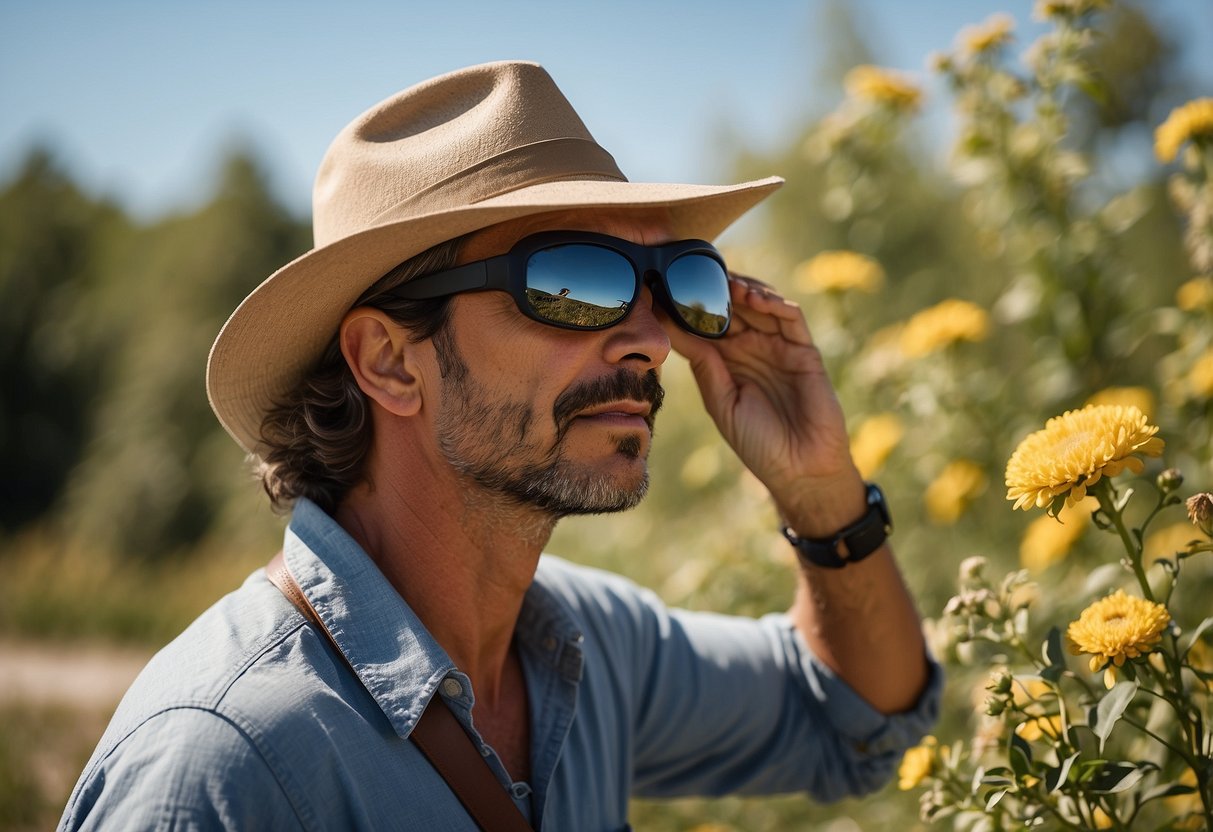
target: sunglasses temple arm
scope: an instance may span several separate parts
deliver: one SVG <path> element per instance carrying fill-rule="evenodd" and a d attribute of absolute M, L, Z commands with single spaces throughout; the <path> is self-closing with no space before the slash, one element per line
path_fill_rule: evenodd
<path fill-rule="evenodd" d="M 478 261 L 454 268 L 408 281 L 391 293 L 405 299 L 428 299 L 463 292 L 490 288 L 486 261 Z"/>

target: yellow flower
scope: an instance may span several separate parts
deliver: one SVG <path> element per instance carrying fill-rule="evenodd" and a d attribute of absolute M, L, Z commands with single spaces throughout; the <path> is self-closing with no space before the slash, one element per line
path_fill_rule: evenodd
<path fill-rule="evenodd" d="M 969 460 L 962 459 L 950 462 L 926 488 L 924 498 L 928 514 L 932 521 L 941 525 L 950 525 L 955 523 L 964 511 L 970 501 L 984 491 L 988 483 L 987 477 L 981 467 Z"/>
<path fill-rule="evenodd" d="M 795 270 L 795 277 L 798 287 L 807 292 L 819 292 L 857 290 L 869 294 L 875 293 L 883 286 L 885 279 L 884 271 L 878 262 L 871 258 L 851 251 L 840 250 L 836 251 L 824 251 L 797 266 Z"/>
<path fill-rule="evenodd" d="M 1160 640 L 1171 617 L 1165 606 L 1138 597 L 1126 595 L 1122 589 L 1091 604 L 1066 628 L 1071 652 L 1092 654 L 1089 665 L 1093 673 L 1110 664 L 1120 668 L 1127 659 L 1133 659 L 1151 652 Z"/>
<path fill-rule="evenodd" d="M 900 441 L 904 433 L 901 422 L 894 413 L 882 413 L 867 418 L 858 426 L 851 440 L 851 454 L 860 473 L 866 478 L 873 476 L 881 467 L 889 455 Z"/>
<path fill-rule="evenodd" d="M 1029 679 L 1025 680 L 1017 677 L 1013 680 L 1012 691 L 1014 704 L 1022 709 L 1028 706 L 1044 697 L 1052 694 L 1053 688 L 1046 682 L 1040 679 Z"/>
<path fill-rule="evenodd" d="M 1195 397 L 1202 398 L 1213 398 L 1213 348 L 1206 351 L 1197 359 L 1188 373 L 1187 382 L 1190 393 Z"/>
<path fill-rule="evenodd" d="M 1163 448 L 1163 440 L 1154 436 L 1159 428 L 1148 424 L 1145 416 L 1135 407 L 1091 405 L 1048 420 L 1044 429 L 1035 432 L 1022 441 L 1011 456 L 1006 471 L 1007 499 L 1016 501 L 1013 508 L 1050 507 L 1056 498 L 1066 495 L 1066 505 L 1073 505 L 1085 497 L 1087 489 L 1104 477 L 1115 477 L 1127 468 L 1139 474 L 1145 465 L 1135 454 L 1159 456 Z"/>
<path fill-rule="evenodd" d="M 1188 821 L 1195 819 L 1196 823 L 1182 822 L 1175 828 L 1186 829 L 1199 829 L 1204 827 L 1199 816 L 1203 809 L 1202 803 L 1199 791 L 1165 797 L 1163 801 L 1172 817 L 1177 820 L 1190 815 L 1196 815 L 1195 818 L 1188 817 Z M 1183 785 L 1196 788 L 1198 784 L 1194 769 L 1186 768 L 1183 773 L 1175 782 L 1179 785 Z"/>
<path fill-rule="evenodd" d="M 1092 818 L 1096 829 L 1110 829 L 1114 827 L 1115 823 L 1114 819 L 1101 807 L 1096 806 L 1092 814 Z"/>
<path fill-rule="evenodd" d="M 1062 730 L 1062 723 L 1058 715 L 1031 718 L 1015 727 L 1015 733 L 1023 739 L 1029 742 L 1036 741 L 1043 736 L 1053 739 L 1060 737 Z"/>
<path fill-rule="evenodd" d="M 982 25 L 965 27 L 959 35 L 963 49 L 973 54 L 983 53 L 994 49 L 1008 42 L 1011 38 L 1011 34 L 1014 28 L 1014 21 L 1010 16 L 1004 13 L 997 13 L 989 17 Z"/>
<path fill-rule="evenodd" d="M 1154 395 L 1148 388 L 1137 386 L 1127 386 L 1125 387 L 1110 387 L 1095 393 L 1086 401 L 1086 405 L 1108 405 L 1133 406 L 1148 416 L 1156 413 L 1156 403 Z"/>
<path fill-rule="evenodd" d="M 889 106 L 904 112 L 912 112 L 918 109 L 923 94 L 920 88 L 906 80 L 904 76 L 886 69 L 869 65 L 861 65 L 850 70 L 844 78 L 844 86 L 848 93 L 855 98 Z"/>
<path fill-rule="evenodd" d="M 948 299 L 932 307 L 922 310 L 909 319 L 902 330 L 900 344 L 902 350 L 907 356 L 920 357 L 960 341 L 978 342 L 988 336 L 989 318 L 985 310 L 973 303 L 957 299 Z"/>
<path fill-rule="evenodd" d="M 1035 519 L 1028 527 L 1021 541 L 1019 552 L 1021 566 L 1035 572 L 1042 571 L 1061 560 L 1068 553 L 1090 525 L 1090 515 L 1099 505 L 1094 498 L 1089 497 L 1072 507 L 1064 507 L 1056 517 L 1045 516 Z"/>
<path fill-rule="evenodd" d="M 909 749 L 905 753 L 898 769 L 899 780 L 898 785 L 900 790 L 909 790 L 918 786 L 921 782 L 932 774 L 935 768 L 937 740 L 933 737 L 929 736 L 924 739 L 922 744 Z"/>
<path fill-rule="evenodd" d="M 1174 160 L 1183 142 L 1191 140 L 1197 142 L 1213 138 L 1213 98 L 1201 98 L 1189 102 L 1174 109 L 1163 123 L 1155 131 L 1155 153 L 1158 160 L 1165 163 Z"/>
<path fill-rule="evenodd" d="M 1045 20 L 1053 18 L 1078 17 L 1089 12 L 1106 8 L 1110 5 L 1110 0 L 1038 0 L 1033 10 L 1033 18 L 1040 20 Z"/>
<path fill-rule="evenodd" d="M 1182 311 L 1194 311 L 1213 305 L 1213 278 L 1207 277 L 1196 277 L 1182 284 L 1176 292 L 1176 304 Z"/>

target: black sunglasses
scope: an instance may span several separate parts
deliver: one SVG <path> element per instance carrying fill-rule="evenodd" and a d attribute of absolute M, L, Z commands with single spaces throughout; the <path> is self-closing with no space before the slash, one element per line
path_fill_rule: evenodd
<path fill-rule="evenodd" d="M 688 240 L 649 247 L 603 234 L 553 230 L 524 237 L 507 253 L 414 279 L 385 294 L 405 299 L 428 299 L 469 291 L 498 290 L 510 293 L 522 313 L 539 322 L 572 330 L 598 330 L 617 324 L 628 315 L 640 295 L 642 283 L 650 283 L 655 298 L 683 329 L 705 338 L 721 338 L 729 327 L 731 311 L 727 269 L 719 252 L 706 241 Z"/>

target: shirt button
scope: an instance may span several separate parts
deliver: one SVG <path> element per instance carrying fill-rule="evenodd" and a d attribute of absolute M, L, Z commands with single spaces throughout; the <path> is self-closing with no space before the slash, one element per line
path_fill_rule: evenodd
<path fill-rule="evenodd" d="M 442 689 L 444 694 L 451 698 L 459 698 L 463 693 L 463 689 L 458 680 L 448 677 L 442 683 Z"/>
<path fill-rule="evenodd" d="M 555 649 L 557 645 L 556 639 L 552 636 L 548 636 L 543 639 L 542 643 L 544 650 L 551 651 Z"/>

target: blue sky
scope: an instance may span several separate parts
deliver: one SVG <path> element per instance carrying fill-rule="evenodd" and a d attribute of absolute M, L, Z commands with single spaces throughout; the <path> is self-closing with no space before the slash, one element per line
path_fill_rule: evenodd
<path fill-rule="evenodd" d="M 723 130 L 758 148 L 774 144 L 812 113 L 821 112 L 837 100 L 838 90 L 822 84 L 824 0 L 704 0 L 682 3 L 634 0 L 509 3 L 498 0 L 446 0 L 439 2 L 233 2 L 182 3 L 169 0 L 0 0 L 0 180 L 7 178 L 35 142 L 49 143 L 75 176 L 93 192 L 109 194 L 145 217 L 205 199 L 219 159 L 235 140 L 250 144 L 266 161 L 277 193 L 302 215 L 308 211 L 312 176 L 330 140 L 344 124 L 380 99 L 425 78 L 466 65 L 511 57 L 538 60 L 548 68 L 595 135 L 633 180 L 723 181 L 729 172 L 717 138 Z M 879 63 L 911 71 L 930 84 L 925 57 L 952 44 L 958 29 L 1002 9 L 1016 18 L 1021 46 L 1037 33 L 1029 0 L 857 0 L 849 5 Z M 1213 3 L 1208 0 L 1154 0 L 1162 22 L 1177 40 L 1203 94 L 1213 94 Z M 925 117 L 928 131 L 946 132 L 942 94 Z"/>

